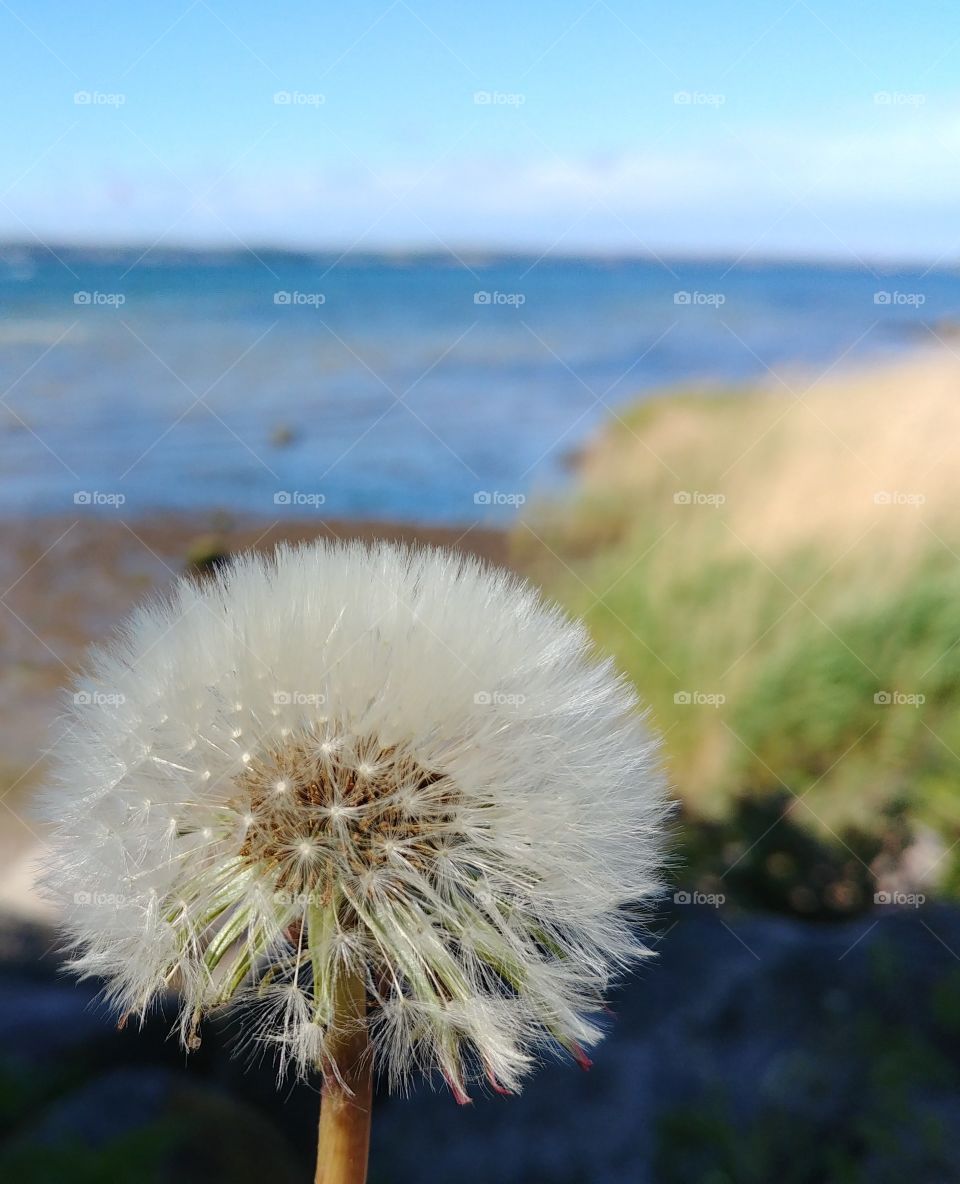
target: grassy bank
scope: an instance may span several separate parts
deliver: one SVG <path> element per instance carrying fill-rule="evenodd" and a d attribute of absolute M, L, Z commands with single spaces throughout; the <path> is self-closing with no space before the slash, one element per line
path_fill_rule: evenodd
<path fill-rule="evenodd" d="M 821 835 L 880 834 L 882 820 L 905 815 L 913 832 L 940 836 L 930 847 L 941 878 L 956 877 L 956 851 L 946 853 L 960 833 L 960 363 L 945 352 L 854 375 L 828 375 L 815 382 L 793 375 L 752 390 L 677 390 L 620 411 L 584 455 L 575 493 L 567 502 L 536 507 L 514 533 L 518 562 L 573 612 L 584 615 L 600 645 L 613 653 L 655 711 L 680 796 L 693 814 L 723 822 L 739 797 L 784 795 L 791 822 Z"/>

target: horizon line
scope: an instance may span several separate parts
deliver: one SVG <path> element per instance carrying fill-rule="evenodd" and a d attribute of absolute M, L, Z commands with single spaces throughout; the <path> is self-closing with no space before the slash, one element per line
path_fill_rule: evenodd
<path fill-rule="evenodd" d="M 397 244 L 362 248 L 350 245 L 297 245 L 268 240 L 238 247 L 222 241 L 169 243 L 151 243 L 144 239 L 96 240 L 69 238 L 34 241 L 0 237 L 0 262 L 5 254 L 49 255 L 56 259 L 57 252 L 102 255 L 140 252 L 145 261 L 149 256 L 205 256 L 238 257 L 263 255 L 325 260 L 337 255 L 344 263 L 351 258 L 365 260 L 459 261 L 476 263 L 517 261 L 610 263 L 639 262 L 657 265 L 698 263 L 755 266 L 806 266 L 853 270 L 924 268 L 929 271 L 953 271 L 960 265 L 960 258 L 930 260 L 927 256 L 875 256 L 830 254 L 818 252 L 769 251 L 762 254 L 745 251 L 673 247 L 657 251 L 598 247 L 560 250 L 472 243 L 448 247 Z"/>

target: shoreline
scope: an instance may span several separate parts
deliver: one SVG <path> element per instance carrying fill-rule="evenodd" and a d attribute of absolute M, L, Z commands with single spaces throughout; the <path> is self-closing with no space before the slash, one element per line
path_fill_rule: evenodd
<path fill-rule="evenodd" d="M 212 510 L 129 517 L 79 512 L 17 519 L 0 518 L 0 685 L 0 908 L 35 913 L 40 906 L 30 889 L 29 863 L 44 841 L 27 813 L 28 797 L 42 780 L 46 753 L 54 742 L 59 696 L 82 664 L 88 645 L 104 639 L 137 603 L 192 567 L 207 567 L 225 552 L 321 538 L 368 541 L 385 540 L 452 548 L 525 574 L 562 602 L 565 552 L 574 568 L 604 546 L 616 546 L 622 531 L 674 505 L 674 483 L 664 490 L 648 448 L 684 458 L 712 424 L 719 430 L 724 420 L 712 417 L 713 402 L 750 394 L 762 396 L 751 405 L 762 414 L 763 394 L 783 397 L 788 382 L 799 404 L 819 385 L 820 414 L 840 417 L 835 431 L 820 431 L 819 444 L 835 442 L 844 461 L 843 441 L 855 441 L 872 407 L 901 407 L 905 428 L 927 399 L 951 407 L 960 384 L 960 361 L 950 348 L 925 345 L 880 362 L 844 364 L 819 380 L 804 366 L 783 366 L 762 382 L 689 384 L 635 397 L 584 443 L 572 467 L 569 488 L 548 501 L 562 532 L 555 555 L 511 524 L 504 527 L 415 524 L 397 521 L 312 518 L 270 519 Z M 777 462 L 778 482 L 764 484 L 759 501 L 750 485 L 740 498 L 732 487 L 726 512 L 745 515 L 737 533 L 760 550 L 775 541 L 772 564 L 792 536 L 783 524 L 798 522 L 797 505 L 806 506 L 812 538 L 830 539 L 856 527 L 851 540 L 874 520 L 875 488 L 913 489 L 924 465 L 897 462 L 904 435 L 896 432 L 875 442 L 887 461 L 882 479 L 849 464 L 830 463 L 834 494 L 841 476 L 861 483 L 845 500 L 853 524 L 831 526 L 835 497 L 824 500 L 814 474 L 803 476 L 816 454 L 798 458 L 796 490 L 786 481 L 792 470 Z M 602 521 L 578 515 L 576 498 L 622 488 L 625 518 L 605 543 Z M 664 562 L 671 571 L 682 558 L 678 533 Z M 885 530 L 909 525 L 904 513 L 887 515 Z M 602 629 L 597 642 L 616 654 L 619 634 L 604 637 Z M 675 467 L 688 484 L 700 471 L 678 461 Z M 678 517 L 678 525 L 708 523 L 705 513 Z M 733 475 L 762 460 L 761 451 L 753 450 Z M 630 619 L 632 603 L 619 606 L 623 619 Z M 622 558 L 628 571 L 636 558 L 630 552 Z M 743 451 L 735 432 L 735 455 Z M 944 435 L 931 429 L 934 444 Z"/>
<path fill-rule="evenodd" d="M 77 506 L 77 512 L 18 518 L 0 516 L 0 626 L 0 796 L 12 778 L 37 759 L 56 692 L 79 667 L 88 644 L 104 638 L 137 602 L 191 567 L 191 560 L 212 561 L 219 553 L 322 538 L 366 541 L 383 540 L 454 548 L 500 566 L 516 569 L 518 562 L 535 581 L 538 572 L 511 543 L 522 517 L 503 525 L 448 525 L 377 519 L 298 517 L 275 519 L 215 508 L 129 516 L 96 512 Z M 612 435 L 638 412 L 642 415 L 692 394 L 720 401 L 745 394 L 802 395 L 820 384 L 813 368 L 801 363 L 777 366 L 768 376 L 731 385 L 721 380 L 676 384 L 640 393 L 617 409 L 568 456 L 569 485 L 539 505 L 562 509 L 605 475 Z M 881 394 L 960 382 L 960 365 L 954 351 L 944 343 L 925 342 L 881 360 L 841 362 L 829 376 L 828 387 L 842 399 L 867 390 Z"/>

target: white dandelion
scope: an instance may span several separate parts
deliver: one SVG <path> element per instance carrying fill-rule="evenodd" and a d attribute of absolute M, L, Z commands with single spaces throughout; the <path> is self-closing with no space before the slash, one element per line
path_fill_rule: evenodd
<path fill-rule="evenodd" d="M 182 1001 L 180 1032 L 188 1049 L 198 1044 L 203 1016 L 231 1004 L 246 1004 L 244 1029 L 277 1052 L 281 1069 L 321 1070 L 330 1098 L 369 1100 L 370 1057 L 397 1087 L 415 1071 L 441 1073 L 460 1102 L 477 1080 L 513 1093 L 544 1051 L 565 1050 L 582 1063 L 601 1034 L 596 1020 L 610 981 L 645 953 L 637 922 L 658 895 L 666 801 L 658 749 L 628 684 L 594 654 L 586 632 L 513 576 L 440 551 L 322 544 L 239 559 L 213 581 L 180 580 L 170 599 L 137 610 L 113 642 L 92 654 L 89 676 L 72 699 L 46 813 L 58 823 L 46 883 L 62 908 L 78 973 L 103 977 L 120 1013 L 141 1019 L 163 992 L 176 989 Z"/>

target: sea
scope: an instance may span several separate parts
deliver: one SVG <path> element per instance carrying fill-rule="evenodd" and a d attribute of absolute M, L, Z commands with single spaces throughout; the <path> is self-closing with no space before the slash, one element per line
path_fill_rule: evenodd
<path fill-rule="evenodd" d="M 0 248 L 0 517 L 92 512 L 130 517 L 199 510 L 261 518 L 314 517 L 442 524 L 508 523 L 534 499 L 553 497 L 570 485 L 578 451 L 625 405 L 658 392 L 732 384 L 888 357 L 933 341 L 960 313 L 960 273 L 956 269 L 720 259 L 325 253 L 8 245 Z"/>

